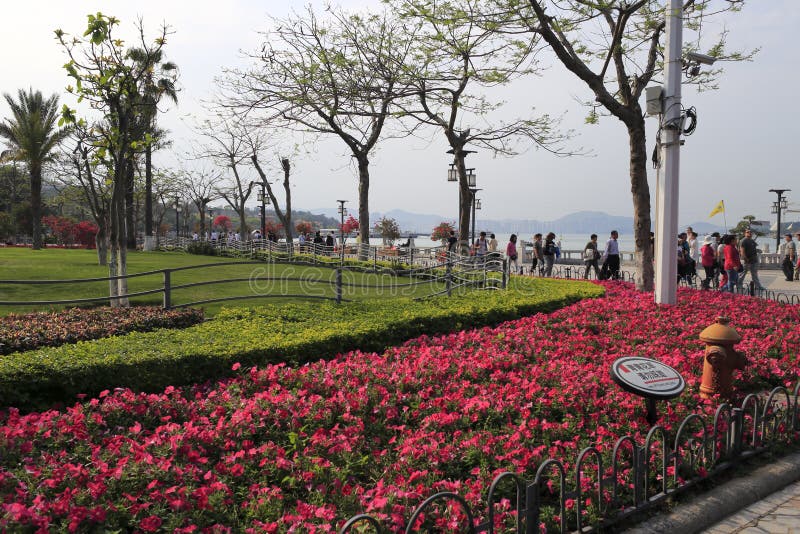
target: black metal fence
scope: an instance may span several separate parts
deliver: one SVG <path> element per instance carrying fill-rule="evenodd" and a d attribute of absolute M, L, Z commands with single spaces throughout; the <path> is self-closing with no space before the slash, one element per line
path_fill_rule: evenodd
<path fill-rule="evenodd" d="M 255 261 L 221 262 L 164 269 L 111 277 L 55 280 L 0 280 L 0 290 L 7 285 L 28 285 L 82 284 L 154 276 L 161 276 L 161 285 L 156 288 L 110 296 L 52 300 L 10 300 L 0 301 L 0 306 L 36 306 L 97 304 L 146 295 L 162 294 L 162 305 L 165 309 L 194 306 L 218 302 L 252 299 L 277 298 L 330 300 L 340 303 L 347 300 L 346 293 L 360 290 L 395 296 L 414 291 L 421 286 L 429 287 L 431 292 L 416 298 L 426 298 L 444 294 L 451 295 L 465 289 L 483 289 L 488 290 L 505 289 L 507 281 L 504 260 L 465 261 L 445 258 L 443 262 L 431 266 L 404 270 L 398 274 L 389 269 L 375 269 L 378 274 L 389 275 L 389 283 L 384 279 L 372 284 L 348 280 L 344 275 L 351 272 L 348 267 L 321 265 L 331 268 L 329 277 L 291 276 L 282 275 L 272 276 L 259 272 L 251 272 L 247 277 L 220 278 L 176 284 L 173 280 L 173 273 L 245 265 L 264 266 L 266 261 Z M 180 289 L 248 282 L 249 292 L 244 294 L 202 299 L 175 304 L 172 293 Z M 293 282 L 300 292 L 290 293 L 275 288 L 284 287 Z M 331 292 L 324 288 L 332 288 L 332 295 L 328 296 Z M 274 257 L 270 262 L 277 263 Z"/>
<path fill-rule="evenodd" d="M 570 471 L 562 460 L 550 458 L 540 464 L 532 480 L 508 471 L 495 477 L 486 492 L 485 507 L 477 512 L 464 498 L 452 492 L 441 492 L 433 494 L 412 511 L 405 526 L 405 533 L 440 531 L 430 529 L 431 513 L 444 514 L 460 525 L 458 532 L 534 534 L 540 532 L 543 522 L 549 532 L 593 532 L 618 523 L 638 513 L 660 505 L 668 498 L 731 469 L 743 461 L 768 450 L 779 443 L 800 444 L 800 412 L 798 407 L 800 381 L 791 392 L 786 388 L 777 387 L 764 397 L 754 394 L 748 394 L 737 408 L 726 403 L 719 406 L 712 420 L 698 414 L 689 414 L 674 432 L 660 425 L 652 426 L 642 442 L 629 435 L 618 438 L 610 454 L 593 445 L 578 451 Z M 350 518 L 340 530 L 340 534 L 346 534 L 368 525 L 379 534 L 397 531 L 398 526 L 388 527 L 370 515 L 363 514 Z M 598 505 L 590 515 L 585 505 L 586 497 Z M 502 497 L 510 506 L 498 513 L 497 504 Z"/>

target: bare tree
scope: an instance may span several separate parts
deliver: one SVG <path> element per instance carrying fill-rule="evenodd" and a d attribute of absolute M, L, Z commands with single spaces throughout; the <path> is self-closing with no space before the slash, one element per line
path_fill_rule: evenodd
<path fill-rule="evenodd" d="M 220 173 L 210 170 L 202 169 L 184 170 L 180 172 L 181 178 L 182 188 L 188 199 L 198 211 L 199 217 L 199 232 L 201 236 L 205 236 L 206 228 L 206 216 L 208 204 L 218 198 L 216 189 L 221 177 Z"/>
<path fill-rule="evenodd" d="M 182 193 L 184 185 L 180 173 L 170 169 L 161 169 L 155 168 L 152 177 L 153 199 L 153 221 L 156 237 L 156 247 L 160 245 L 161 234 L 160 230 L 165 223 L 165 219 L 168 213 L 175 211 L 176 203 L 176 198 L 180 203 L 180 194 Z"/>
<path fill-rule="evenodd" d="M 250 161 L 260 177 L 260 183 L 263 187 L 278 218 L 284 228 L 287 243 L 291 244 L 293 239 L 291 188 L 290 178 L 291 164 L 289 157 L 279 155 L 278 160 L 283 177 L 282 183 L 285 202 L 285 209 L 281 209 L 279 201 L 265 171 L 259 161 L 259 154 L 262 150 L 273 148 L 266 145 L 264 133 L 257 131 L 248 135 L 248 144 L 251 150 Z M 260 231 L 265 232 L 264 227 Z"/>
<path fill-rule="evenodd" d="M 108 266 L 108 260 L 112 187 L 109 177 L 111 170 L 108 162 L 103 156 L 103 152 L 97 148 L 100 143 L 97 133 L 99 129 L 95 127 L 87 127 L 79 124 L 70 132 L 70 136 L 55 160 L 47 170 L 56 182 L 67 188 L 75 187 L 80 196 L 73 201 L 87 207 L 98 229 L 95 239 L 99 265 Z"/>
<path fill-rule="evenodd" d="M 244 125 L 234 118 L 228 118 L 218 114 L 213 121 L 205 120 L 195 129 L 204 139 L 195 150 L 196 157 L 209 160 L 219 167 L 228 169 L 228 181 L 215 187 L 214 191 L 218 198 L 222 198 L 237 214 L 240 220 L 240 229 L 243 238 L 249 235 L 249 230 L 246 220 L 246 203 L 253 192 L 254 182 L 246 180 L 242 173 L 252 153 L 250 142 Z"/>
<path fill-rule="evenodd" d="M 536 43 L 529 35 L 520 35 L 503 31 L 506 16 L 516 20 L 516 14 L 500 12 L 484 0 L 462 0 L 456 5 L 436 0 L 392 0 L 393 7 L 403 18 L 418 22 L 421 28 L 414 41 L 414 62 L 407 65 L 406 73 L 414 90 L 414 100 L 403 100 L 404 114 L 424 125 L 438 129 L 447 140 L 458 177 L 459 187 L 459 240 L 466 244 L 471 217 L 470 208 L 472 197 L 465 158 L 478 147 L 488 150 L 495 155 L 512 156 L 535 145 L 560 154 L 567 135 L 554 129 L 558 121 L 547 115 L 520 119 L 507 123 L 494 118 L 501 104 L 487 99 L 486 89 L 508 84 L 516 78 L 538 72 L 533 53 Z M 491 24 L 485 23 L 490 14 L 494 19 Z"/>
<path fill-rule="evenodd" d="M 265 110 L 269 120 L 283 119 L 287 127 L 301 131 L 338 137 L 345 145 L 357 165 L 359 186 L 359 219 L 364 228 L 369 228 L 369 158 L 379 139 L 387 134 L 384 129 L 392 111 L 393 102 L 406 93 L 401 81 L 416 29 L 411 25 L 387 14 L 348 14 L 340 10 L 328 9 L 329 18 L 321 21 L 309 7 L 303 16 L 293 15 L 283 20 L 273 19 L 274 30 L 266 34 L 260 53 L 253 56 L 256 64 L 251 70 L 230 70 L 221 83 L 226 92 L 226 104 L 242 112 Z M 369 242 L 368 231 L 362 237 L 364 244 Z"/>

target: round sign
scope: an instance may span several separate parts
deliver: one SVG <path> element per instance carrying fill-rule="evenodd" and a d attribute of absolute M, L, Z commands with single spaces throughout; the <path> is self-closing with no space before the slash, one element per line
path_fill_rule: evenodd
<path fill-rule="evenodd" d="M 643 357 L 634 356 L 620 358 L 614 361 L 611 371 L 613 380 L 625 390 L 641 396 L 663 399 L 668 399 L 678 396 L 685 389 L 685 381 L 675 369 L 656 360 Z"/>

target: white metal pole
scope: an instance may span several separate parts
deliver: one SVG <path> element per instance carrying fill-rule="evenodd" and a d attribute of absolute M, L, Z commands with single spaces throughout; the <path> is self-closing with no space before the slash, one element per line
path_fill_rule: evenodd
<path fill-rule="evenodd" d="M 677 236 L 679 193 L 680 135 L 682 56 L 682 0 L 669 0 L 666 16 L 665 79 L 664 111 L 662 117 L 662 134 L 664 139 L 661 151 L 661 166 L 658 172 L 655 241 L 656 239 L 655 292 L 655 302 L 661 304 L 675 304 L 677 288 Z"/>

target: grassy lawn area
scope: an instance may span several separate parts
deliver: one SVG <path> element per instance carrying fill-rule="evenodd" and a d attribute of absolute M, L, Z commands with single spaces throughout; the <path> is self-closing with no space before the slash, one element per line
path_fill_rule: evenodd
<path fill-rule="evenodd" d="M 335 270 L 329 268 L 279 264 L 243 264 L 240 260 L 167 252 L 133 252 L 128 255 L 128 274 L 224 262 L 223 266 L 178 271 L 171 274 L 171 286 L 227 279 L 242 279 L 236 282 L 172 289 L 172 305 L 222 297 L 252 295 L 256 298 L 201 305 L 209 316 L 215 315 L 222 306 L 251 306 L 298 299 L 290 295 L 306 295 L 318 297 L 334 297 L 334 286 Z M 96 251 L 53 249 L 36 251 L 19 248 L 0 249 L 0 280 L 58 280 L 107 277 L 108 269 L 97 265 Z M 20 285 L 0 283 L 0 301 L 45 301 L 108 296 L 108 282 L 87 282 L 76 284 Z M 410 279 L 364 273 L 344 272 L 343 283 L 369 287 L 344 287 L 343 299 L 356 300 L 392 296 L 414 297 L 429 294 L 442 288 L 436 284 L 427 284 L 411 287 L 394 288 L 394 283 L 407 283 Z M 155 274 L 129 279 L 129 292 L 144 291 L 163 287 L 163 274 Z M 16 305 L 0 307 L 0 315 L 64 308 L 64 305 Z M 160 305 L 163 299 L 161 292 L 132 298 L 134 304 Z M 102 301 L 94 305 L 106 305 L 108 301 Z M 264 299 L 263 295 L 279 296 Z"/>

